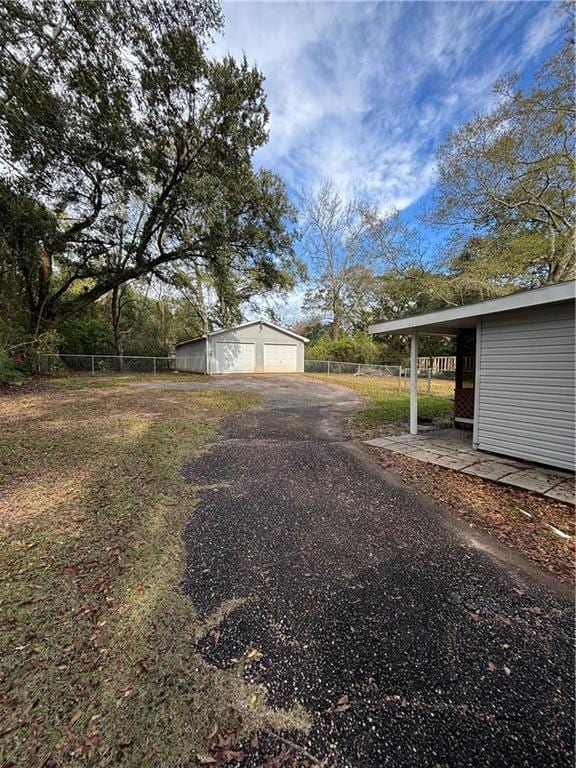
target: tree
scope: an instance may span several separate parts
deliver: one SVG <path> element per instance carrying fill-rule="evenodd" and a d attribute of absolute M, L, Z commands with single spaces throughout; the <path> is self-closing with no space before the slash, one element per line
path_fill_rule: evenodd
<path fill-rule="evenodd" d="M 306 349 L 306 358 L 311 360 L 332 361 L 355 363 L 374 363 L 380 360 L 382 349 L 371 336 L 364 332 L 355 334 L 351 336 L 341 335 L 338 339 L 334 340 L 325 336 L 318 339 Z"/>
<path fill-rule="evenodd" d="M 301 211 L 302 246 L 311 266 L 311 286 L 306 296 L 304 305 L 307 310 L 327 312 L 331 320 L 330 334 L 332 339 L 337 339 L 341 331 L 350 329 L 350 294 L 358 294 L 358 289 L 381 254 L 375 246 L 372 234 L 376 222 L 381 220 L 376 210 L 357 198 L 345 200 L 330 183 L 324 183 L 316 194 L 309 193 L 303 194 Z"/>
<path fill-rule="evenodd" d="M 231 312 L 253 291 L 285 289 L 293 283 L 296 270 L 288 224 L 293 215 L 282 182 L 268 171 L 253 172 L 252 153 L 267 140 L 267 114 L 261 74 L 244 60 L 239 63 L 228 57 L 218 61 L 208 58 L 205 49 L 211 32 L 220 26 L 219 8 L 213 0 L 105 0 L 99 3 L 30 1 L 5 3 L 0 12 L 0 164 L 4 174 L 0 190 L 0 255 L 19 276 L 28 311 L 28 333 L 33 336 L 80 312 L 101 297 L 127 283 L 149 276 L 164 278 L 172 265 L 199 264 L 212 276 Z M 239 274 L 243 281 L 240 292 L 235 285 Z"/>
<path fill-rule="evenodd" d="M 574 273 L 574 246 L 576 227 L 574 186 L 575 110 L 574 46 L 571 38 L 562 50 L 548 61 L 537 75 L 534 87 L 528 93 L 518 89 L 515 76 L 502 81 L 494 87 L 499 102 L 493 110 L 477 116 L 450 135 L 438 153 L 439 178 L 437 183 L 435 207 L 431 220 L 438 224 L 454 226 L 468 244 L 459 261 L 471 266 L 473 261 L 488 261 L 494 284 L 500 275 L 511 284 L 530 286 L 569 279 Z"/>
<path fill-rule="evenodd" d="M 141 322 L 146 305 L 147 294 L 142 294 L 133 290 L 129 283 L 124 283 L 113 288 L 110 294 L 110 305 L 111 319 L 117 363 L 119 372 L 124 370 L 125 339 L 130 336 Z"/>

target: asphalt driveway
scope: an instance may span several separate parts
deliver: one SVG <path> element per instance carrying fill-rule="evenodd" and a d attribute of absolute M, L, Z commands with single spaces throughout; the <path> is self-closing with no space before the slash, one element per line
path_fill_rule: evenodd
<path fill-rule="evenodd" d="M 248 649 L 257 648 L 264 655 L 246 668 L 250 678 L 267 686 L 271 704 L 285 708 L 299 701 L 313 718 L 309 737 L 292 733 L 291 738 L 332 766 L 376 767 L 571 766 L 573 738 L 573 616 L 567 592 L 441 509 L 418 497 L 410 488 L 378 467 L 367 452 L 346 436 L 347 417 L 359 405 L 352 391 L 296 377 L 272 376 L 214 379 L 208 386 L 247 388 L 264 394 L 264 405 L 229 420 L 214 447 L 184 470 L 189 481 L 202 489 L 187 530 L 189 561 L 185 585 L 195 605 L 207 616 L 230 597 L 249 599 L 222 622 L 218 643 L 208 638 L 201 651 L 216 666 L 234 665 Z M 247 765 L 258 765 L 261 759 L 253 754 Z"/>

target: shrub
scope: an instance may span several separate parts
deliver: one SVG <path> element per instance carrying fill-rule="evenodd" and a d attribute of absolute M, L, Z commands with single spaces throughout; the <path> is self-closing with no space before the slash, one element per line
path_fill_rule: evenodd
<path fill-rule="evenodd" d="M 0 383 L 21 383 L 26 377 L 24 372 L 16 361 L 4 350 L 0 350 Z"/>
<path fill-rule="evenodd" d="M 374 363 L 378 361 L 381 355 L 381 349 L 369 334 L 359 333 L 352 336 L 342 336 L 336 340 L 332 340 L 324 336 L 306 349 L 306 357 L 311 360 L 326 360 L 342 362 L 363 363 Z"/>

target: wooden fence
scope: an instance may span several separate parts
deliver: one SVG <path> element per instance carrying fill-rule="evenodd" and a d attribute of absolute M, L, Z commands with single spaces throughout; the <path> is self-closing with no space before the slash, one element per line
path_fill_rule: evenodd
<path fill-rule="evenodd" d="M 418 357 L 418 366 L 419 370 L 432 370 L 432 375 L 443 372 L 455 372 L 456 368 L 456 356 L 439 356 L 435 357 Z M 474 370 L 474 357 L 464 357 L 464 370 L 470 371 Z"/>

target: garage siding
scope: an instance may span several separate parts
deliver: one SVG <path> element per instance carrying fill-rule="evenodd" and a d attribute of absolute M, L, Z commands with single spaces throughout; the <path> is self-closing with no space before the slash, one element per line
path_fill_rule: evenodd
<path fill-rule="evenodd" d="M 176 347 L 175 357 L 176 367 L 178 371 L 204 374 L 207 372 L 206 365 L 206 339 L 202 338 L 197 340 L 182 344 Z"/>
<path fill-rule="evenodd" d="M 297 338 L 264 324 L 255 323 L 251 325 L 230 330 L 214 335 L 208 338 L 209 358 L 209 373 L 219 373 L 216 363 L 216 345 L 224 342 L 241 343 L 253 343 L 255 347 L 255 367 L 254 372 L 260 373 L 265 372 L 264 359 L 264 344 L 290 345 L 296 348 L 296 371 L 302 372 L 304 368 L 304 343 Z"/>
<path fill-rule="evenodd" d="M 476 444 L 479 449 L 573 470 L 575 459 L 574 443 L 575 403 L 574 347 L 575 343 L 574 302 L 565 303 L 515 311 L 483 318 L 481 327 Z"/>

